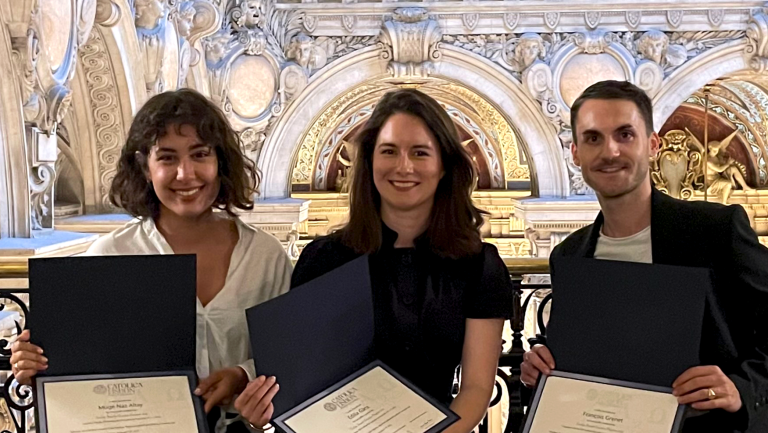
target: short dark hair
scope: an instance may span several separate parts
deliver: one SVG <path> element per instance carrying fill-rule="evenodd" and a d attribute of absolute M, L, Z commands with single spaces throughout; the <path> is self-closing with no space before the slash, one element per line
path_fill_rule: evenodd
<path fill-rule="evenodd" d="M 137 113 L 130 128 L 126 142 L 117 165 L 117 171 L 109 192 L 110 202 L 136 217 L 149 217 L 156 218 L 159 214 L 160 202 L 152 186 L 146 179 L 150 151 L 157 141 L 167 133 L 167 127 L 172 125 L 178 129 L 183 125 L 192 125 L 201 140 L 215 150 L 218 162 L 218 174 L 221 185 L 213 206 L 234 216 L 234 209 L 253 210 L 253 195 L 257 193 L 260 179 L 259 173 L 254 163 L 244 154 L 244 148 L 237 132 L 233 130 L 222 111 L 204 96 L 191 89 L 180 89 L 159 94 L 149 99 Z"/>
<path fill-rule="evenodd" d="M 350 221 L 337 234 L 341 236 L 342 243 L 360 253 L 374 253 L 381 248 L 383 241 L 382 222 L 380 213 L 381 197 L 374 184 L 373 177 L 373 158 L 376 142 L 381 129 L 391 116 L 402 113 L 414 116 L 422 120 L 435 138 L 441 157 L 444 173 L 438 184 L 426 237 L 433 252 L 441 257 L 460 258 L 481 252 L 482 244 L 479 228 L 483 222 L 482 218 L 483 212 L 474 206 L 471 195 L 475 184 L 475 170 L 473 162 L 469 154 L 460 143 L 456 128 L 450 117 L 436 100 L 415 89 L 402 89 L 385 94 L 377 104 L 371 116 L 354 140 L 356 150 L 353 179 L 350 194 Z"/>
<path fill-rule="evenodd" d="M 576 140 L 577 134 L 576 129 L 578 113 L 584 103 L 589 100 L 626 100 L 635 103 L 645 123 L 648 136 L 654 132 L 652 103 L 646 92 L 629 82 L 625 81 L 606 80 L 594 84 L 587 88 L 576 100 L 571 107 L 571 125 L 574 143 Z"/>

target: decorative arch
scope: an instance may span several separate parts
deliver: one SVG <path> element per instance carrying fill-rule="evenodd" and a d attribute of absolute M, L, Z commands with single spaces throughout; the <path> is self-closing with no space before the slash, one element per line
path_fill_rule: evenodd
<path fill-rule="evenodd" d="M 371 82 L 392 79 L 387 70 L 387 60 L 380 58 L 380 47 L 369 47 L 336 61 L 314 76 L 307 87 L 288 108 L 275 125 L 265 144 L 258 163 L 264 174 L 264 198 L 284 198 L 289 196 L 291 176 L 296 165 L 311 173 L 313 161 L 299 152 L 302 139 L 319 140 L 324 130 L 330 127 L 334 119 L 328 113 L 375 90 Z M 436 64 L 431 77 L 462 84 L 480 97 L 490 102 L 513 126 L 525 140 L 524 144 L 531 172 L 532 193 L 541 196 L 567 197 L 569 193 L 569 182 L 561 145 L 553 126 L 541 113 L 540 105 L 526 94 L 520 83 L 506 77 L 505 71 L 480 56 L 446 45 L 440 62 Z"/>
<path fill-rule="evenodd" d="M 706 52 L 690 60 L 668 77 L 662 85 L 660 90 L 653 99 L 654 113 L 654 125 L 657 130 L 661 128 L 674 111 L 692 95 L 709 83 L 721 77 L 749 69 L 749 60 L 745 54 L 747 39 L 740 39 L 722 45 Z"/>
<path fill-rule="evenodd" d="M 433 97 L 441 104 L 458 127 L 468 136 L 472 138 L 479 151 L 477 156 L 483 159 L 481 164 L 487 172 L 489 187 L 493 189 L 505 189 L 508 182 L 521 181 L 530 181 L 529 171 L 518 148 L 518 137 L 504 117 L 493 106 L 470 90 L 458 84 L 436 80 L 416 86 Z M 367 120 L 381 96 L 392 90 L 413 84 L 398 85 L 388 82 L 379 82 L 372 91 L 345 105 L 338 105 L 338 111 L 326 110 L 322 116 L 333 119 L 333 123 L 323 130 L 321 136 L 305 135 L 298 150 L 298 157 L 292 172 L 292 181 L 295 191 L 295 184 L 311 185 L 312 190 L 326 190 L 329 184 L 327 176 L 333 176 L 327 171 L 333 164 L 333 159 L 342 146 L 343 139 Z"/>

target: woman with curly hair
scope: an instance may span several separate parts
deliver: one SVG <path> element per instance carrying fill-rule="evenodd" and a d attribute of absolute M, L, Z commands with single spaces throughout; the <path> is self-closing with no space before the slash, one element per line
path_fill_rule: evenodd
<path fill-rule="evenodd" d="M 193 90 L 183 89 L 157 95 L 150 99 L 137 114 L 130 129 L 109 194 L 112 203 L 135 217 L 131 222 L 96 241 L 87 252 L 91 255 L 194 254 L 197 258 L 197 373 L 201 379 L 196 393 L 204 399 L 211 431 L 232 433 L 249 431 L 234 408 L 234 399 L 256 375 L 251 353 L 245 314 L 246 309 L 286 292 L 290 285 L 291 263 L 279 241 L 269 234 L 243 223 L 236 215 L 236 211 L 253 209 L 252 197 L 257 193 L 259 177 L 256 167 L 244 154 L 242 144 L 222 112 L 206 98 Z M 13 346 L 13 372 L 20 383 L 28 383 L 37 372 L 47 370 L 47 361 L 40 348 L 29 342 L 29 331 L 25 331 Z"/>

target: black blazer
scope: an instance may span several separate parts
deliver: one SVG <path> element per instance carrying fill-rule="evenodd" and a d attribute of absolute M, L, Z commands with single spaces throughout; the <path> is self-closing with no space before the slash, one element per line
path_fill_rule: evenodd
<path fill-rule="evenodd" d="M 674 199 L 654 189 L 652 195 L 651 230 L 653 263 L 670 265 L 711 268 L 713 276 L 713 292 L 707 301 L 701 341 L 700 355 L 703 365 L 718 365 L 734 383 L 740 392 L 743 408 L 735 414 L 717 410 L 686 419 L 682 431 L 686 433 L 711 432 L 768 432 L 768 249 L 760 244 L 755 233 L 751 228 L 746 213 L 741 206 L 727 206 L 703 202 L 691 202 Z M 571 256 L 590 258 L 594 255 L 604 216 L 600 213 L 594 223 L 575 232 L 553 250 L 551 257 Z M 557 269 L 551 268 L 553 275 Z"/>

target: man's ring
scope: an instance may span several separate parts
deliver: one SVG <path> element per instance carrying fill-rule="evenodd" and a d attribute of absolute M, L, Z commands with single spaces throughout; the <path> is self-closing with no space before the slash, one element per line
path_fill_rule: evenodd
<path fill-rule="evenodd" d="M 708 398 L 709 400 L 713 400 L 717 398 L 717 395 L 715 391 L 711 388 L 709 388 L 708 391 Z"/>

